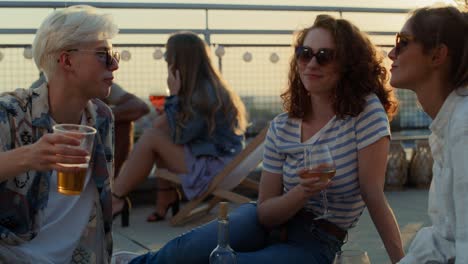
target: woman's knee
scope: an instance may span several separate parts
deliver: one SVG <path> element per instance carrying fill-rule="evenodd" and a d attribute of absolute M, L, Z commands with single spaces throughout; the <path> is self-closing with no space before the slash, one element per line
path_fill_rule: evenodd
<path fill-rule="evenodd" d="M 267 232 L 259 222 L 257 214 L 256 205 L 257 204 L 249 203 L 240 206 L 229 215 L 230 227 L 230 239 L 232 243 L 233 248 L 237 250 L 244 251 L 248 251 L 256 249 L 263 246 L 265 244 Z"/>
<path fill-rule="evenodd" d="M 257 207 L 255 203 L 247 203 L 241 205 L 230 213 L 228 218 L 234 221 L 235 219 L 235 223 L 241 222 L 245 222 L 255 224 L 259 224 L 258 219 L 257 211 Z"/>

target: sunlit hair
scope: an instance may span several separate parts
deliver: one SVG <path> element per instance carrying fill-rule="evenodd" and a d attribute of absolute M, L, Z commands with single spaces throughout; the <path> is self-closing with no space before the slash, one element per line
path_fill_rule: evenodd
<path fill-rule="evenodd" d="M 93 7 L 84 5 L 77 5 L 55 11 L 44 20 L 38 29 L 36 33 L 32 48 L 34 60 L 39 70 L 44 72 L 45 76 L 49 80 L 56 70 L 58 57 L 62 51 L 72 48 L 76 48 L 78 45 L 112 38 L 118 33 L 118 29 L 111 16 L 106 14 L 99 14 L 97 9 Z"/>
<path fill-rule="evenodd" d="M 338 118 L 344 118 L 347 116 L 357 116 L 363 111 L 366 104 L 366 96 L 372 93 L 376 94 L 382 103 L 389 118 L 391 120 L 397 109 L 397 102 L 394 96 L 393 89 L 387 85 L 388 81 L 388 76 L 387 71 L 383 65 L 383 56 L 376 49 L 365 34 L 352 24 L 346 20 L 342 19 L 336 19 L 328 15 L 319 15 L 312 26 L 304 29 L 298 32 L 294 44 L 295 47 L 302 46 L 306 36 L 312 29 L 321 28 L 330 32 L 333 37 L 336 49 L 336 59 L 339 70 L 339 79 L 332 95 L 333 108 Z M 281 96 L 283 100 L 283 107 L 290 117 L 297 118 L 302 118 L 312 110 L 310 98 L 300 78 L 299 66 L 294 55 L 290 61 L 290 66 L 288 78 L 288 85 L 287 89 Z"/>
<path fill-rule="evenodd" d="M 442 44 L 447 46 L 450 59 L 450 65 L 448 73 L 448 78 L 452 85 L 447 87 L 454 88 L 468 86 L 468 14 L 466 10 L 462 11 L 453 6 L 435 6 L 431 7 L 426 7 L 414 10 L 409 18 L 408 23 L 415 40 L 420 43 L 423 47 L 424 52 L 429 52 L 434 48 L 438 47 Z"/>
<path fill-rule="evenodd" d="M 172 66 L 175 75 L 176 68 L 180 72 L 181 84 L 181 88 L 178 94 L 180 102 L 181 110 L 177 117 L 178 127 L 183 127 L 187 120 L 193 118 L 195 112 L 201 112 L 208 125 L 208 131 L 211 135 L 216 126 L 215 119 L 216 112 L 222 111 L 226 117 L 230 119 L 232 129 L 239 135 L 244 134 L 246 130 L 247 120 L 245 107 L 239 96 L 234 92 L 231 89 L 219 73 L 213 66 L 211 61 L 209 49 L 205 42 L 192 32 L 183 31 L 173 34 L 168 40 L 166 46 L 166 57 L 168 64 Z"/>

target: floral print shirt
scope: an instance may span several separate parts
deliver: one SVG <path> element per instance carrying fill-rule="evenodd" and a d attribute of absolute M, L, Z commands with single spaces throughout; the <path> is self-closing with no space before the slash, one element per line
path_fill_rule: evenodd
<path fill-rule="evenodd" d="M 111 233 L 112 221 L 111 198 L 110 186 L 113 175 L 114 136 L 113 116 L 109 107 L 98 99 L 91 99 L 85 109 L 86 124 L 97 129 L 92 157 L 90 162 L 91 176 L 97 187 L 94 204 L 88 224 L 82 234 L 79 244 L 73 254 L 71 263 L 109 263 L 112 250 L 112 237 Z M 38 233 L 41 227 L 43 211 L 48 205 L 49 187 L 49 181 L 53 171 L 30 171 L 0 183 L 0 244 L 14 246 L 33 239 Z M 46 82 L 37 89 L 20 89 L 0 95 L 0 151 L 5 152 L 23 146 L 35 143 L 46 133 L 52 133 L 52 127 L 48 101 L 48 88 Z M 0 262 L 8 260 L 8 254 L 0 245 Z"/>

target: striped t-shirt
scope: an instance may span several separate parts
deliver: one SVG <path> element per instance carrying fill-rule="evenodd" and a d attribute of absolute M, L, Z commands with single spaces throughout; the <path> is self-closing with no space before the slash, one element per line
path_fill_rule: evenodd
<path fill-rule="evenodd" d="M 299 177 L 297 172 L 303 168 L 303 149 L 305 145 L 314 145 L 327 144 L 335 162 L 337 172 L 331 181 L 331 185 L 327 190 L 328 208 L 332 216 L 327 220 L 346 230 L 354 226 L 365 208 L 365 204 L 361 196 L 358 178 L 358 151 L 368 146 L 383 137 L 390 135 L 389 122 L 385 111 L 379 99 L 374 93 L 366 98 L 367 102 L 364 111 L 357 116 L 339 119 L 335 116 L 317 133 L 305 141 L 301 143 L 301 128 L 302 120 L 288 117 L 287 113 L 280 114 L 272 121 L 266 138 L 263 165 L 263 169 L 269 172 L 282 175 L 284 192 L 286 193 L 299 183 Z M 306 203 L 305 209 L 310 210 L 320 216 L 323 212 L 320 193 Z"/>

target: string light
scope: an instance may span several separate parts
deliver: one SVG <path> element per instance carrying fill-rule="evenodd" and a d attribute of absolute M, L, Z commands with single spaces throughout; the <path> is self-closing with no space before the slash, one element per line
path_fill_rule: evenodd
<path fill-rule="evenodd" d="M 162 59 L 164 55 L 161 49 L 160 48 L 156 48 L 154 52 L 153 53 L 153 59 L 158 60 Z"/>
<path fill-rule="evenodd" d="M 249 52 L 245 52 L 243 55 L 243 59 L 245 62 L 249 62 L 251 61 L 253 57 L 251 53 Z"/>

